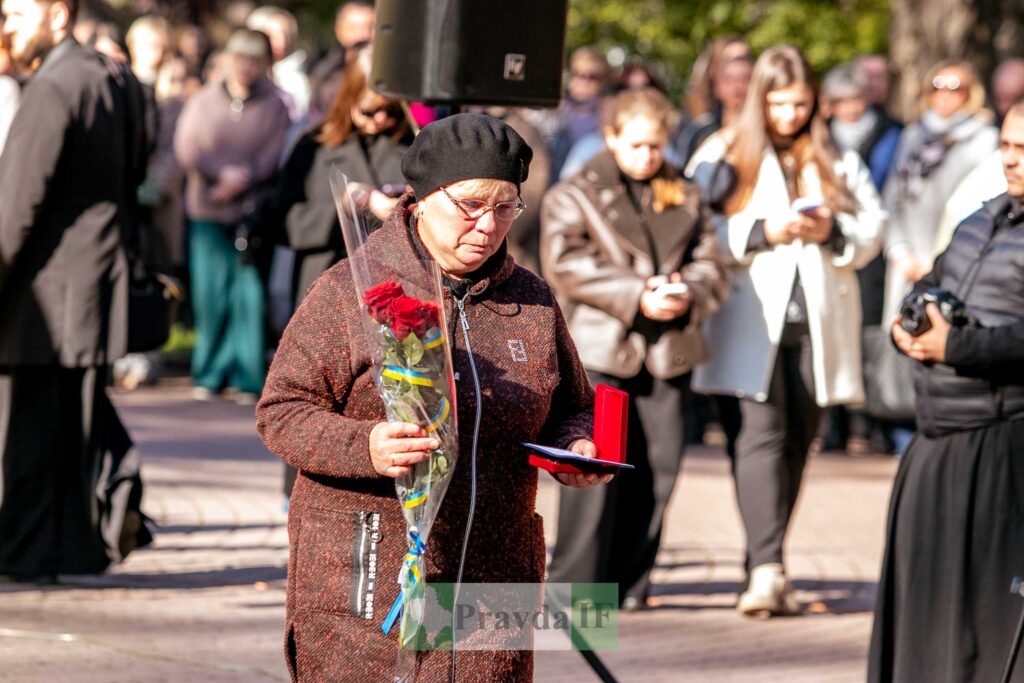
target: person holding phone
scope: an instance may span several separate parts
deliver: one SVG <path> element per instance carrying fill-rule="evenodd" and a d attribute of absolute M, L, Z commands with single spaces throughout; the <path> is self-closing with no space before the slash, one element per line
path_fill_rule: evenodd
<path fill-rule="evenodd" d="M 860 348 L 860 303 L 856 271 L 879 252 L 879 233 L 884 217 L 870 175 L 855 152 L 839 153 L 818 110 L 813 73 L 798 48 L 779 45 L 764 52 L 754 67 L 751 88 L 737 124 L 717 134 L 698 150 L 688 169 L 699 178 L 724 164 L 734 170 L 735 182 L 718 218 L 720 238 L 733 265 L 733 284 L 729 299 L 704 328 L 714 354 L 694 372 L 694 389 L 703 393 L 740 396 L 742 424 L 736 447 L 734 470 L 739 506 L 746 533 L 747 582 L 736 606 L 742 614 L 777 615 L 799 611 L 785 574 L 782 555 L 785 536 L 797 499 L 807 454 L 825 406 L 863 401 Z"/>
<path fill-rule="evenodd" d="M 592 384 L 606 383 L 630 394 L 627 459 L 636 469 L 593 491 L 564 490 L 560 498 L 558 532 L 549 579 L 558 582 L 614 582 L 620 585 L 620 599 L 627 610 L 647 605 L 651 572 L 658 549 L 664 512 L 676 480 L 685 443 L 684 415 L 691 369 L 708 356 L 699 328 L 701 321 L 716 310 L 725 292 L 725 275 L 714 230 L 696 187 L 682 178 L 664 158 L 673 111 L 664 95 L 652 88 L 625 91 L 608 100 L 601 115 L 606 148 L 577 173 L 549 190 L 542 207 L 541 267 L 567 312 L 569 327 Z"/>
<path fill-rule="evenodd" d="M 372 46 L 360 49 L 346 68 L 333 103 L 325 119 L 300 137 L 285 162 L 275 195 L 255 218 L 296 251 L 293 287 L 296 307 L 318 276 L 345 255 L 336 208 L 328 180 L 328 170 L 335 165 L 350 179 L 350 187 L 362 197 L 365 217 L 371 227 L 380 227 L 407 188 L 399 166 L 411 139 L 408 126 L 399 102 L 383 97 L 370 88 L 368 79 L 372 58 Z"/>

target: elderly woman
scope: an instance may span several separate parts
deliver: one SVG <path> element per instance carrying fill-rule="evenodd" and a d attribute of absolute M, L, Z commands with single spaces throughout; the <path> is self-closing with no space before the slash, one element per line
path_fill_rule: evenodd
<path fill-rule="evenodd" d="M 413 268 L 423 256 L 436 260 L 444 275 L 444 304 L 450 324 L 460 430 L 460 460 L 432 531 L 427 552 L 427 582 L 455 582 L 475 491 L 475 509 L 462 578 L 466 582 L 542 582 L 545 556 L 542 519 L 534 512 L 538 478 L 519 443 L 534 440 L 590 456 L 596 453 L 591 440 L 593 395 L 559 309 L 547 284 L 509 258 L 504 238 L 523 206 L 518 193 L 533 153 L 518 134 L 502 121 L 477 114 L 460 114 L 425 126 L 402 161 L 402 172 L 415 193 L 405 194 L 382 228 L 370 235 L 366 248 L 388 253 L 396 269 Z M 285 331 L 257 411 L 259 433 L 270 450 L 300 471 L 291 498 L 286 647 L 292 677 L 303 680 L 384 680 L 396 662 L 397 640 L 382 633 L 385 608 L 369 612 L 353 597 L 362 590 L 376 590 L 374 605 L 390 605 L 398 593 L 397 577 L 406 548 L 405 527 L 392 480 L 426 457 L 432 441 L 418 424 L 386 423 L 384 407 L 374 386 L 371 351 L 361 334 L 361 312 L 347 259 L 327 271 L 311 289 Z M 458 653 L 459 681 L 529 681 L 532 676 L 532 653 L 524 651 Z M 362 585 L 360 568 L 366 560 L 360 532 L 371 519 L 376 526 L 376 586 Z M 421 680 L 447 680 L 452 662 L 451 652 L 421 652 Z M 610 480 L 610 475 L 557 475 L 563 484 L 582 487 Z"/>

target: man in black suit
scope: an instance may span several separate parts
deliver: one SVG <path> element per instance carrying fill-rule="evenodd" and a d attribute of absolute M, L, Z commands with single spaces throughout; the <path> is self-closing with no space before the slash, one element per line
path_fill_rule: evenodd
<path fill-rule="evenodd" d="M 15 64 L 28 78 L 0 163 L 0 459 L 3 465 L 0 498 L 0 574 L 20 578 L 51 578 L 61 573 L 96 573 L 151 539 L 139 511 L 141 487 L 137 454 L 106 393 L 107 366 L 126 351 L 129 267 L 124 241 L 134 235 L 134 195 L 145 168 L 146 151 L 141 89 L 129 72 L 77 43 L 71 35 L 78 0 L 3 0 L 4 28 Z"/>

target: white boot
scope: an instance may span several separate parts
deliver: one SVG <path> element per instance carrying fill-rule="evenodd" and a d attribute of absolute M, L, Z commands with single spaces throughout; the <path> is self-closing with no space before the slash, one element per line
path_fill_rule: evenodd
<path fill-rule="evenodd" d="M 740 595 L 736 608 L 741 614 L 773 616 L 799 613 L 799 605 L 792 594 L 791 588 L 785 577 L 783 565 L 778 563 L 770 563 L 757 566 L 751 571 L 747 590 Z"/>

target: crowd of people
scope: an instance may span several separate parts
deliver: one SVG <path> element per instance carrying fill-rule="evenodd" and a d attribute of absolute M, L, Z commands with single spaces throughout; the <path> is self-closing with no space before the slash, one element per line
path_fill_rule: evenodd
<path fill-rule="evenodd" d="M 133 343 L 137 275 L 147 269 L 186 280 L 190 299 L 176 315 L 196 332 L 190 366 L 194 399 L 256 404 L 261 437 L 285 462 L 294 552 L 299 527 L 321 543 L 347 544 L 322 516 L 360 507 L 400 525 L 388 481 L 431 450 L 418 426 L 388 424 L 373 394 L 368 354 L 340 336 L 323 344 L 323 330 L 358 326 L 328 169 L 341 168 L 374 239 L 394 246 L 396 258 L 433 257 L 466 328 L 465 346 L 453 339 L 457 369 L 477 386 L 459 385 L 461 423 L 474 424 L 472 475 L 459 469 L 441 519 L 433 579 L 451 580 L 460 546 L 472 581 L 540 581 L 535 469 L 506 463 L 507 451 L 544 434 L 583 455 L 594 455 L 584 412 L 594 384 L 608 384 L 630 393 L 627 457 L 636 470 L 611 478 L 560 476 L 559 529 L 547 576 L 557 582 L 617 582 L 624 610 L 652 607 L 651 580 L 666 510 L 687 447 L 721 426 L 746 538 L 745 577 L 735 607 L 745 616 L 799 614 L 783 552 L 808 456 L 816 448 L 902 455 L 893 498 L 871 656 L 871 680 L 993 680 L 1011 638 L 1017 608 L 1002 596 L 1024 568 L 1024 466 L 1012 456 L 1024 412 L 1024 205 L 1024 58 L 1005 59 L 987 82 L 964 60 L 934 64 L 921 85 L 917 115 L 902 122 L 889 111 L 889 68 L 884 55 L 866 55 L 816 75 L 799 49 L 781 44 L 756 54 L 741 36 L 714 39 L 695 64 L 682 102 L 673 104 L 654 67 L 637 60 L 613 67 L 594 45 L 570 54 L 564 99 L 557 109 L 434 107 L 392 99 L 372 88 L 374 8 L 370 0 L 347 0 L 337 11 L 334 43 L 320 55 L 301 39 L 295 17 L 282 8 L 235 3 L 221 45 L 203 28 L 148 14 L 121 28 L 80 14 L 76 0 L 4 0 L 0 56 L 0 574 L 29 580 L 101 570 L 151 540 L 143 513 L 138 456 L 105 391 L 111 378 L 127 390 L 160 377 L 161 352 Z M 289 591 L 289 659 L 293 675 L 340 666 L 314 647 L 328 635 L 367 649 L 366 672 L 378 671 L 384 642 L 317 616 L 323 577 Z M 480 505 L 479 525 L 521 538 L 531 556 L 482 565 L 490 539 L 470 542 L 479 450 L 480 490 L 522 495 L 501 512 Z M 538 367 L 506 363 L 508 324 L 530 325 Z M 533 660 L 511 655 L 481 670 L 525 677 Z M 405 548 L 396 541 L 380 557 L 397 567 Z M 502 414 L 534 417 L 508 432 Z M 495 313 L 514 303 L 525 324 Z M 326 612 L 349 612 L 339 597 Z"/>

